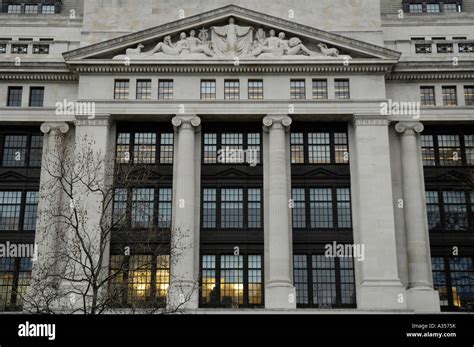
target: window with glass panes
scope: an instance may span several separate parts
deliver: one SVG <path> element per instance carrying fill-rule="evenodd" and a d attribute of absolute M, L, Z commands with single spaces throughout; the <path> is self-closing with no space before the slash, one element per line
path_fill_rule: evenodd
<path fill-rule="evenodd" d="M 421 102 L 421 106 L 436 106 L 435 91 L 434 87 L 420 87 Z"/>
<path fill-rule="evenodd" d="M 41 8 L 41 13 L 44 14 L 55 14 L 55 11 L 56 9 L 54 4 L 43 4 Z"/>
<path fill-rule="evenodd" d="M 41 44 L 34 44 L 33 47 L 33 54 L 49 54 L 49 45 Z"/>
<path fill-rule="evenodd" d="M 211 188 L 204 187 L 202 193 L 202 229 L 226 229 L 230 230 L 241 229 L 262 229 L 262 192 L 261 188 Z"/>
<path fill-rule="evenodd" d="M 426 192 L 427 216 L 429 229 L 435 231 L 445 231 L 449 232 L 474 230 L 474 221 L 469 217 L 474 211 L 473 207 L 474 197 L 474 193 L 465 191 L 455 190 L 433 190 L 428 188 Z"/>
<path fill-rule="evenodd" d="M 119 132 L 117 136 L 116 151 L 116 162 L 124 164 L 130 163 L 137 164 L 173 164 L 174 133 L 170 132 L 138 132 Z"/>
<path fill-rule="evenodd" d="M 474 278 L 474 261 L 473 257 L 460 256 L 454 257 L 432 256 L 432 265 L 433 283 L 434 289 L 438 291 L 440 298 L 440 305 L 443 311 L 459 311 L 470 312 L 474 311 L 474 283 L 472 279 Z"/>
<path fill-rule="evenodd" d="M 129 97 L 129 80 L 115 80 L 114 91 L 114 99 L 119 100 L 127 100 Z"/>
<path fill-rule="evenodd" d="M 38 13 L 38 5 L 34 4 L 25 4 L 24 11 L 25 14 L 34 14 Z"/>
<path fill-rule="evenodd" d="M 29 106 L 32 107 L 42 107 L 44 102 L 44 87 L 31 87 L 30 90 L 30 95 Z"/>
<path fill-rule="evenodd" d="M 422 157 L 424 166 L 470 166 L 474 165 L 474 135 L 468 134 L 426 134 L 421 135 Z"/>
<path fill-rule="evenodd" d="M 0 191 L 0 231 L 35 231 L 36 229 L 37 210 L 38 200 L 38 191 Z"/>
<path fill-rule="evenodd" d="M 313 79 L 312 82 L 312 95 L 313 99 L 318 100 L 324 99 L 328 99 L 327 83 L 327 79 Z"/>
<path fill-rule="evenodd" d="M 240 81 L 238 80 L 225 80 L 224 83 L 224 98 L 227 100 L 236 100 L 240 99 Z"/>
<path fill-rule="evenodd" d="M 304 132 L 295 131 L 291 133 L 290 137 L 291 149 L 291 164 L 349 164 L 349 159 L 348 140 L 346 132 L 340 131 Z"/>
<path fill-rule="evenodd" d="M 23 304 L 23 299 L 27 289 L 31 281 L 31 277 L 32 263 L 31 258 L 24 258 L 0 257 L 0 311 L 21 311 Z"/>
<path fill-rule="evenodd" d="M 43 136 L 34 134 L 28 135 L 23 135 L 3 134 L 3 139 L 0 134 L 0 139 L 3 143 L 3 151 L 1 161 L 3 167 L 40 167 L 42 154 Z"/>
<path fill-rule="evenodd" d="M 137 80 L 136 93 L 136 99 L 139 100 L 150 100 L 151 98 L 151 80 Z"/>
<path fill-rule="evenodd" d="M 306 93 L 305 80 L 303 79 L 295 79 L 290 81 L 290 99 L 306 99 Z"/>
<path fill-rule="evenodd" d="M 7 106 L 14 107 L 21 107 L 22 101 L 22 96 L 23 88 L 21 87 L 8 87 L 8 95 Z"/>
<path fill-rule="evenodd" d="M 294 187 L 292 190 L 292 199 L 291 204 L 293 229 L 349 229 L 352 227 L 350 188 L 327 188 L 323 187 L 305 188 Z"/>
<path fill-rule="evenodd" d="M 293 258 L 294 276 L 294 282 L 296 290 L 296 302 L 298 307 L 336 308 L 340 307 L 355 308 L 356 304 L 353 258 L 331 258 L 324 255 L 308 254 L 295 254 Z"/>
<path fill-rule="evenodd" d="M 28 45 L 26 44 L 12 44 L 11 46 L 11 50 L 12 54 L 27 54 L 28 52 Z"/>
<path fill-rule="evenodd" d="M 347 79 L 335 79 L 334 84 L 335 82 L 335 98 L 338 99 L 350 99 L 350 87 L 349 80 Z"/>
<path fill-rule="evenodd" d="M 22 13 L 22 5 L 20 4 L 9 4 L 7 8 L 7 13 L 12 14 L 18 14 Z"/>
<path fill-rule="evenodd" d="M 263 85 L 263 80 L 248 80 L 248 99 L 251 100 L 263 100 L 264 96 Z"/>
<path fill-rule="evenodd" d="M 261 137 L 260 133 L 254 132 L 204 132 L 203 137 L 203 164 L 242 164 L 254 166 L 260 164 L 261 142 Z"/>
<path fill-rule="evenodd" d="M 129 307 L 146 305 L 148 307 L 165 307 L 167 298 L 170 280 L 170 264 L 169 255 L 133 255 L 129 256 L 119 255 L 111 255 L 110 260 L 110 279 L 109 295 L 112 301 L 115 305 Z"/>
<path fill-rule="evenodd" d="M 250 307 L 263 306 L 263 257 L 258 254 L 233 255 L 219 254 L 204 254 L 201 258 L 201 280 L 200 303 L 202 307 L 223 307 L 227 308 Z"/>
<path fill-rule="evenodd" d="M 444 2 L 443 7 L 444 12 L 451 13 L 459 12 L 458 11 L 458 5 L 455 3 L 445 3 Z"/>
<path fill-rule="evenodd" d="M 133 228 L 152 228 L 156 227 L 160 229 L 167 229 L 171 227 L 172 207 L 172 188 L 166 187 L 158 188 L 133 188 L 129 189 L 117 188 L 114 195 L 113 210 L 114 226 L 117 227 L 129 225 Z"/>
<path fill-rule="evenodd" d="M 443 105 L 446 106 L 456 106 L 457 104 L 457 99 L 456 86 L 444 86 L 442 87 L 443 101 Z"/>
<path fill-rule="evenodd" d="M 465 86 L 464 89 L 465 105 L 468 106 L 474 106 L 474 86 Z"/>
<path fill-rule="evenodd" d="M 216 98 L 216 81 L 214 80 L 201 80 L 201 87 L 200 92 L 201 96 L 201 100 L 215 100 Z"/>
<path fill-rule="evenodd" d="M 160 79 L 158 83 L 158 99 L 161 100 L 172 100 L 174 96 L 174 81 L 168 79 L 164 80 Z"/>
<path fill-rule="evenodd" d="M 439 3 L 427 3 L 426 6 L 426 12 L 429 13 L 439 13 L 440 11 L 440 7 Z"/>
<path fill-rule="evenodd" d="M 423 11 L 423 5 L 421 4 L 410 4 L 409 9 L 410 13 L 422 13 Z"/>

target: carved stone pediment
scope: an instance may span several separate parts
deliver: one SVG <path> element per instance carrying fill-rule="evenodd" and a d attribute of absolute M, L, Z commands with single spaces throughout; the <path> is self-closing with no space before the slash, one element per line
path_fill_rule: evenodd
<path fill-rule="evenodd" d="M 273 60 L 332 61 L 356 59 L 373 59 L 398 60 L 400 53 L 368 43 L 292 22 L 232 5 L 169 23 L 74 50 L 64 54 L 66 61 L 89 60 L 105 60 L 134 62 L 147 61 L 165 62 L 173 61 L 177 62 L 235 60 L 256 61 Z"/>

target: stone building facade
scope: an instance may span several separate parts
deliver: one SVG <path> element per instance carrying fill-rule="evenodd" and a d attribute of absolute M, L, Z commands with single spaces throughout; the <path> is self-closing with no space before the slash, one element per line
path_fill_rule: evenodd
<path fill-rule="evenodd" d="M 178 1 L 86 0 L 24 1 L 2 0 L 0 6 L 0 243 L 35 244 L 40 257 L 5 256 L 0 259 L 0 310 L 21 310 L 24 293 L 47 257 L 42 256 L 62 242 L 39 214 L 47 208 L 71 204 L 65 192 L 47 200 L 49 172 L 45 167 L 59 147 L 82 151 L 84 138 L 102 163 L 99 186 L 114 186 L 118 167 L 148 166 L 155 173 L 145 181 L 119 187 L 107 213 L 112 215 L 122 208 L 129 217 L 127 229 L 135 238 L 124 243 L 112 232 L 103 261 L 105 271 L 126 263 L 119 281 L 109 284 L 123 289 L 123 307 L 151 296 L 200 312 L 243 308 L 290 311 L 344 310 L 403 312 L 471 311 L 474 307 L 474 191 L 472 171 L 474 152 L 474 0 L 430 1 L 406 0 L 257 1 Z M 83 201 L 89 212 L 85 230 L 91 239 L 100 239 L 101 204 L 91 195 Z M 139 247 L 141 234 L 150 228 L 167 234 L 161 242 L 169 252 L 145 252 Z M 147 264 L 134 270 L 131 264 Z M 170 251 L 177 244 L 181 252 Z"/>

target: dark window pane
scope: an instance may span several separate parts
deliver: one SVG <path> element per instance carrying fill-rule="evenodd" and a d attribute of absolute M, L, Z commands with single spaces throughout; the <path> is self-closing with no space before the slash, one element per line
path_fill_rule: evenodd
<path fill-rule="evenodd" d="M 30 90 L 30 101 L 29 106 L 34 107 L 43 107 L 44 99 L 44 87 L 31 87 Z"/>
<path fill-rule="evenodd" d="M 22 101 L 22 94 L 23 90 L 22 87 L 9 87 L 8 90 L 8 97 L 7 106 L 14 107 L 21 107 Z"/>

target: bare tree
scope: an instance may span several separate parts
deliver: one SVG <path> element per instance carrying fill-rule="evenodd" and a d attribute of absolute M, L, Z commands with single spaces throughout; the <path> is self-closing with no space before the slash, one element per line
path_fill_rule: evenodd
<path fill-rule="evenodd" d="M 145 187 L 155 183 L 161 178 L 152 165 L 130 165 L 127 158 L 121 158 L 122 164 L 114 165 L 116 160 L 106 153 L 97 152 L 94 140 L 84 138 L 77 141 L 74 146 L 65 146 L 59 134 L 55 147 L 45 149 L 48 153 L 43 160 L 43 172 L 48 178 L 41 188 L 40 195 L 42 203 L 38 216 L 42 230 L 37 234 L 38 255 L 33 267 L 32 285 L 23 296 L 24 310 L 31 313 L 69 313 L 98 314 L 125 311 L 129 313 L 166 313 L 179 312 L 190 299 L 190 293 L 184 294 L 178 304 L 171 307 L 166 304 L 170 265 L 169 255 L 184 251 L 171 243 L 171 219 L 160 220 L 158 226 L 153 222 L 155 213 L 152 201 L 129 192 L 138 187 Z M 115 255 L 111 262 L 111 240 L 116 247 L 112 250 Z M 160 275 L 160 287 L 155 287 L 156 277 Z M 180 230 L 172 230 L 179 239 Z M 197 280 L 194 290 L 198 289 Z"/>

